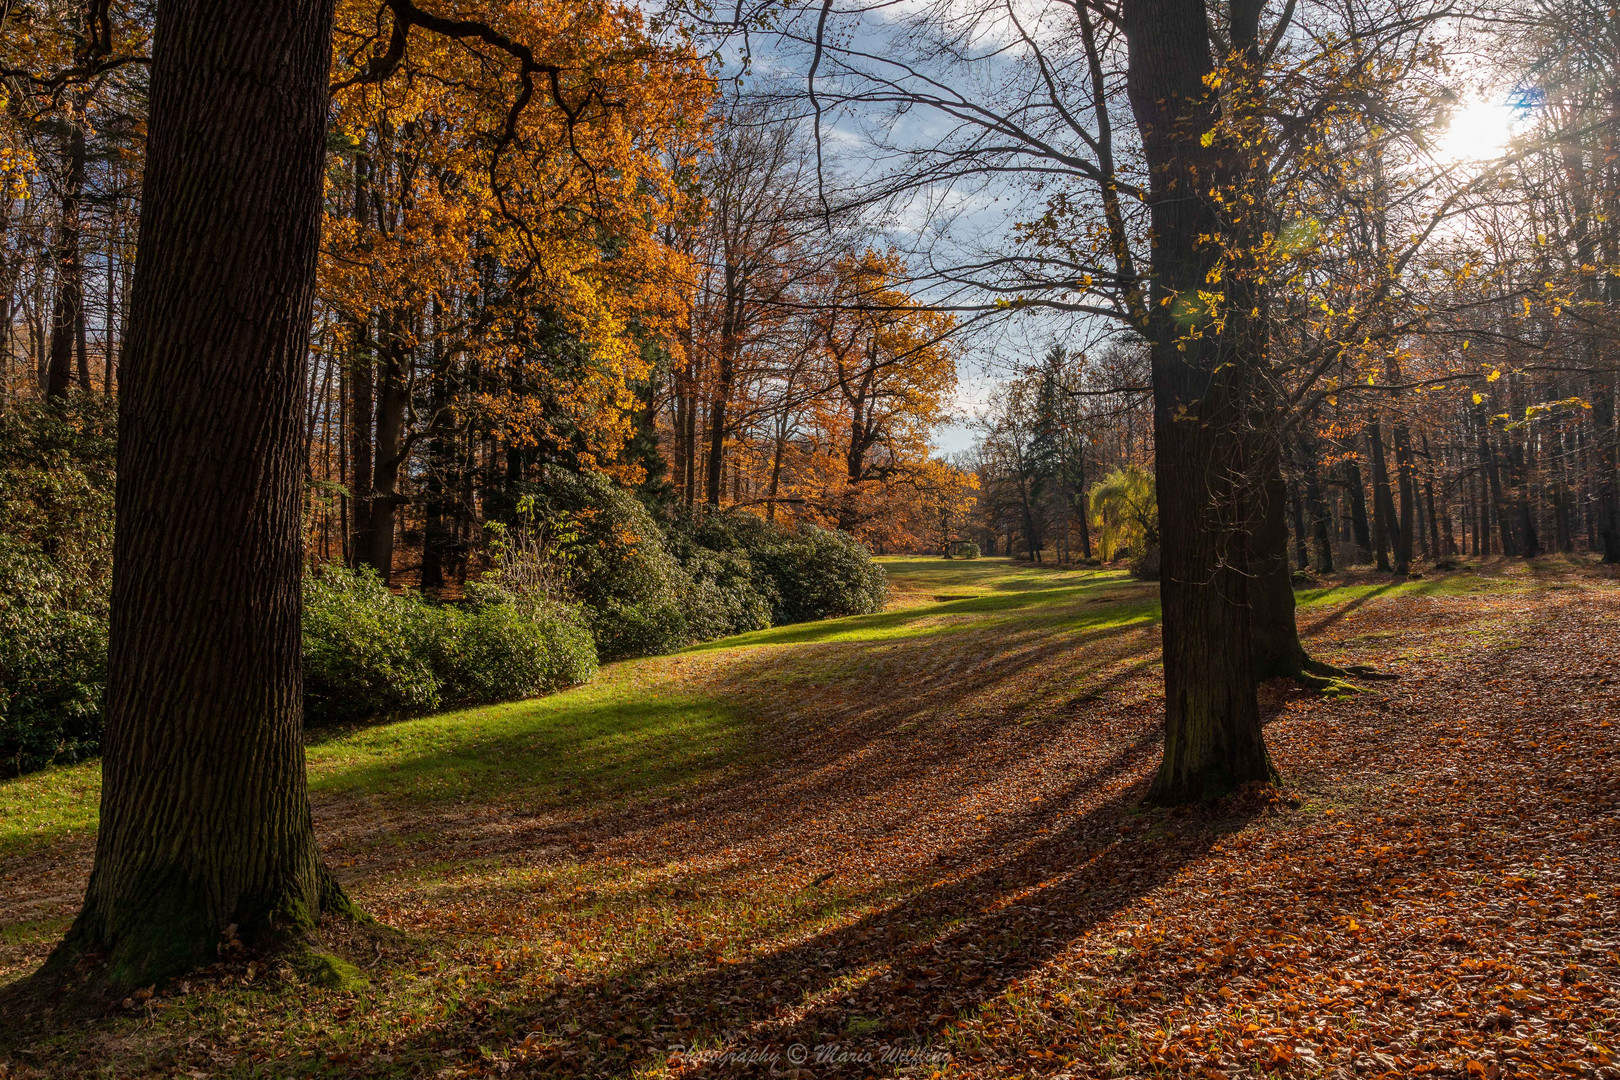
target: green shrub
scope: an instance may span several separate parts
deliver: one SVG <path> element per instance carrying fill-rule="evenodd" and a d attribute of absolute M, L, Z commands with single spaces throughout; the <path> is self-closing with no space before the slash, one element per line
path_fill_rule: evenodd
<path fill-rule="evenodd" d="M 568 582 L 575 599 L 584 606 L 600 658 L 607 659 L 665 653 L 687 644 L 692 639 L 681 599 L 686 580 L 679 564 L 665 547 L 662 533 L 640 501 L 601 475 L 550 468 L 538 485 L 521 485 L 526 495 L 519 503 L 525 527 L 556 538 L 552 546 L 568 567 Z"/>
<path fill-rule="evenodd" d="M 77 761 L 100 752 L 107 651 L 107 612 L 104 598 L 82 596 L 50 560 L 7 541 L 0 551 L 0 776 L 36 770 L 52 763 Z"/>
<path fill-rule="evenodd" d="M 15 402 L 0 411 L 0 774 L 30 771 L 54 762 L 72 762 L 99 752 L 105 682 L 115 454 L 114 406 L 92 395 L 75 395 L 55 403 Z"/>
<path fill-rule="evenodd" d="M 692 544 L 679 556 L 685 579 L 682 589 L 682 604 L 688 620 L 688 632 L 694 641 L 703 641 L 770 627 L 775 590 L 766 576 L 756 574 L 751 558 L 743 551 L 716 551 Z"/>
<path fill-rule="evenodd" d="M 772 621 L 782 624 L 863 614 L 881 610 L 888 592 L 884 571 L 873 562 L 869 551 L 849 535 L 806 525 L 796 532 L 784 534 L 757 555 L 755 561 L 771 579 L 777 593 Z"/>
<path fill-rule="evenodd" d="M 690 542 L 703 548 L 747 555 L 755 592 L 770 606 L 772 625 L 867 613 L 881 609 L 888 593 L 884 571 L 873 562 L 869 550 L 847 534 L 807 525 L 797 530 L 789 530 L 751 514 L 733 512 L 709 515 L 689 528 Z"/>
<path fill-rule="evenodd" d="M 312 724 L 430 711 L 440 704 L 440 683 L 433 669 L 432 637 L 438 621 L 432 608 L 414 595 L 393 595 L 372 570 L 351 571 L 338 567 L 326 567 L 306 577 L 304 588 L 303 652 L 305 717 Z"/>
<path fill-rule="evenodd" d="M 579 610 L 557 601 L 516 596 L 495 585 L 473 585 L 468 605 L 436 605 L 414 594 L 396 595 L 385 588 L 374 572 L 328 567 L 306 579 L 303 648 L 306 720 L 313 724 L 425 712 L 442 706 L 479 704 L 527 697 L 588 681 L 596 672 L 597 655 Z"/>
<path fill-rule="evenodd" d="M 579 610 L 557 601 L 520 599 L 495 586 L 471 586 L 472 601 L 467 607 L 444 607 L 434 612 L 432 640 L 434 671 L 440 682 L 440 696 L 446 705 L 475 704 L 529 697 L 589 681 L 597 671 L 597 653 Z"/>
<path fill-rule="evenodd" d="M 979 546 L 974 540 L 960 540 L 952 543 L 945 554 L 946 559 L 977 559 L 981 554 Z"/>

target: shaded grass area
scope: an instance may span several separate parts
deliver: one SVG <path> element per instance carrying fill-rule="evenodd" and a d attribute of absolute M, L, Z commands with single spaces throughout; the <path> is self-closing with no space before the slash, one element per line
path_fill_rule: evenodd
<path fill-rule="evenodd" d="M 288 1076 L 561 1074 L 660 1075 L 690 1072 L 668 1048 L 836 1039 L 925 1042 L 987 1002 L 1017 1003 L 1016 984 L 1253 823 L 1264 808 L 1241 804 L 1183 817 L 1138 809 L 1139 782 L 1157 754 L 1157 609 L 1153 590 L 1114 571 L 1056 570 L 991 560 L 886 560 L 896 604 L 876 615 L 755 632 L 668 656 L 606 666 L 598 683 L 547 698 L 329 734 L 310 746 L 310 774 L 323 844 L 356 900 L 407 938 L 359 957 L 371 985 L 339 993 L 300 985 L 293 974 L 233 963 L 166 995 L 140 1015 L 54 1036 L 14 1063 L 59 1076 L 105 1062 L 120 1075 Z M 0 874 L 24 888 L 48 849 L 87 844 L 95 820 L 93 764 L 0 784 L 0 808 L 27 808 L 0 818 Z M 1485 571 L 1394 584 L 1350 577 L 1301 595 L 1301 627 L 1321 635 L 1330 660 L 1393 642 L 1355 629 L 1361 613 L 1384 604 L 1535 589 L 1531 575 Z M 38 959 L 71 914 L 72 898 L 16 921 L 0 909 L 0 979 L 20 975 Z M 1465 641 L 1468 623 L 1428 629 L 1402 645 Z"/>

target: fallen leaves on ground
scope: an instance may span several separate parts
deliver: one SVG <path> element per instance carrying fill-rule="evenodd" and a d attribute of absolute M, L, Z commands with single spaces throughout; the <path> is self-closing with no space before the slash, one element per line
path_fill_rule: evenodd
<path fill-rule="evenodd" d="M 764 753 L 705 778 L 677 797 L 541 813 L 506 804 L 415 817 L 398 806 L 335 800 L 317 808 L 328 850 L 363 906 L 406 937 L 335 942 L 371 973 L 369 987 L 343 992 L 295 986 L 289 973 L 237 961 L 133 1006 L 130 1016 L 13 1052 L 9 1076 L 75 1075 L 93 1061 L 123 1075 L 227 1076 L 862 1075 L 893 1073 L 971 1077 L 1620 1077 L 1620 741 L 1620 588 L 1594 570 L 1566 568 L 1502 578 L 1491 588 L 1332 595 L 1300 613 L 1309 647 L 1323 658 L 1400 674 L 1362 694 L 1324 700 L 1277 683 L 1267 687 L 1268 739 L 1287 786 L 1246 791 L 1212 808 L 1146 811 L 1139 801 L 1158 755 L 1157 624 L 1149 617 L 1103 617 L 1141 602 L 1140 587 L 1116 586 L 1119 605 L 1095 605 L 1088 588 L 1012 615 L 940 607 L 952 630 L 857 642 L 817 641 L 649 660 L 646 677 L 717 695 L 751 716 Z M 49 933 L 4 954 L 17 974 L 42 955 Z"/>

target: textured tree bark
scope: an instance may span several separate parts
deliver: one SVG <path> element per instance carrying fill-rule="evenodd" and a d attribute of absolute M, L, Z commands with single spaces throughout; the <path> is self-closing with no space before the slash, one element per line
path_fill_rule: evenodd
<path fill-rule="evenodd" d="M 1228 173 L 1218 149 L 1203 146 L 1201 136 L 1216 123 L 1219 103 L 1203 79 L 1213 67 L 1203 0 L 1126 0 L 1121 12 L 1128 45 L 1128 94 L 1149 167 L 1153 259 L 1149 327 L 1155 409 L 1156 471 L 1161 523 L 1163 638 L 1166 698 L 1166 740 L 1163 760 L 1148 797 L 1157 802 L 1179 802 L 1212 797 L 1248 781 L 1275 777 L 1260 728 L 1251 637 L 1248 545 L 1243 534 L 1252 464 L 1244 456 L 1253 438 L 1246 430 L 1248 363 L 1236 362 L 1217 334 L 1200 332 L 1193 303 L 1219 257 L 1222 223 L 1213 202 L 1201 195 Z"/>
<path fill-rule="evenodd" d="M 277 0 L 243 5 L 167 0 L 158 9 L 151 83 L 151 118 L 139 244 L 121 379 L 114 572 L 100 830 L 84 906 L 50 965 L 94 957 L 111 987 L 143 986 L 209 961 L 229 925 L 247 942 L 283 942 L 347 902 L 318 857 L 307 796 L 301 721 L 300 626 L 302 415 L 320 213 L 333 0 Z"/>

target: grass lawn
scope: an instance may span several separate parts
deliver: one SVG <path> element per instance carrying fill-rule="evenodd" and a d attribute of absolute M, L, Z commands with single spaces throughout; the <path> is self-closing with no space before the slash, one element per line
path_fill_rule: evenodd
<path fill-rule="evenodd" d="M 1402 677 L 1341 701 L 1316 699 L 1279 684 L 1267 687 L 1268 737 L 1287 787 L 1192 811 L 1144 810 L 1139 798 L 1157 757 L 1160 689 L 1156 589 L 1116 572 L 891 557 L 892 604 L 874 615 L 758 631 L 665 656 L 606 665 L 596 683 L 547 698 L 322 734 L 310 742 L 309 771 L 321 844 L 355 900 L 398 935 L 332 933 L 330 944 L 367 972 L 363 988 L 320 990 L 274 964 L 232 959 L 101 1022 L 0 1051 L 0 1076 L 263 1076 L 727 1075 L 804 1064 L 812 1075 L 908 1071 L 954 1075 L 1189 1076 L 1287 1070 L 1290 1075 L 1507 1075 L 1531 1058 L 1578 1075 L 1604 1075 L 1617 1049 L 1620 792 L 1612 715 L 1620 715 L 1620 588 L 1593 568 L 1560 560 L 1484 566 L 1402 583 L 1344 574 L 1299 595 L 1307 645 L 1328 661 L 1376 665 Z M 73 916 L 92 848 L 99 766 L 89 762 L 0 783 L 0 982 L 34 968 Z"/>

